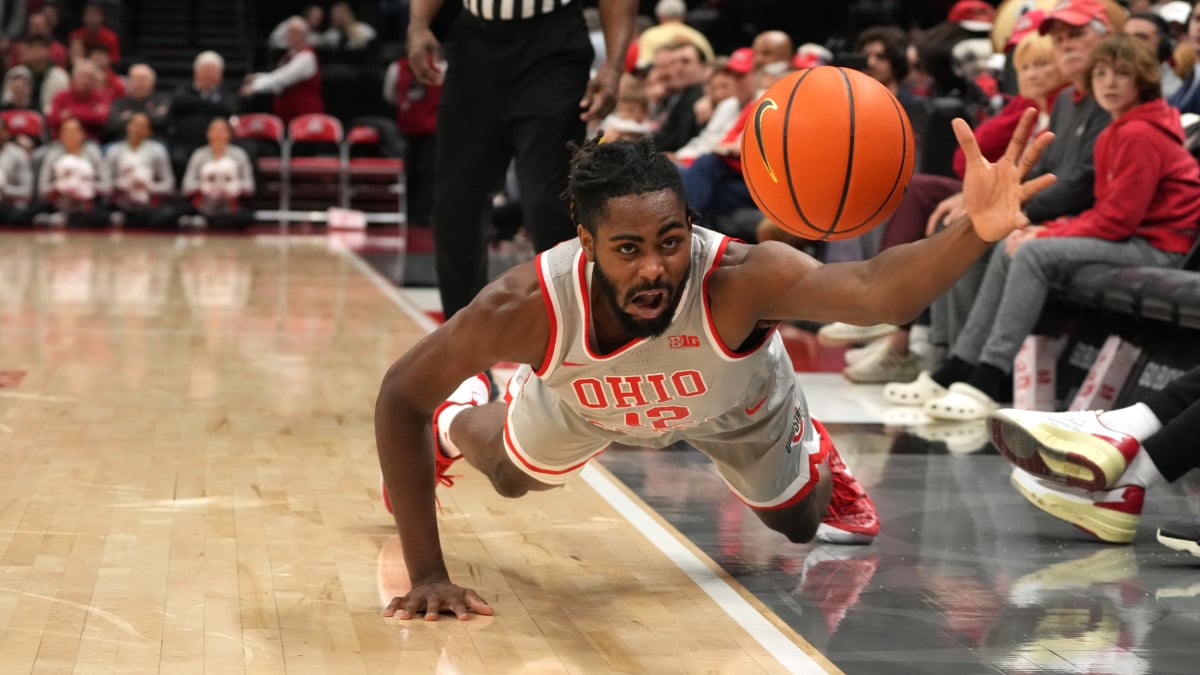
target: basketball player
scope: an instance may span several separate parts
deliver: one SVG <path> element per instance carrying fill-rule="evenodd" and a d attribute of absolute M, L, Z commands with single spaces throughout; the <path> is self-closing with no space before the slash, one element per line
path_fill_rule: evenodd
<path fill-rule="evenodd" d="M 786 320 L 904 323 L 921 311 L 994 242 L 1026 224 L 1020 202 L 1053 182 L 1053 177 L 1020 181 L 1050 139 L 1045 134 L 1026 147 L 1036 114 L 1031 108 L 1022 119 L 1003 158 L 993 164 L 983 158 L 966 123 L 956 119 L 954 129 L 969 161 L 964 188 L 968 216 L 934 237 L 891 249 L 870 261 L 823 265 L 793 248 L 773 242 L 751 246 L 693 225 L 677 169 L 647 141 L 584 144 L 572 161 L 569 190 L 578 235 L 494 280 L 476 299 L 394 363 L 384 379 L 376 408 L 376 432 L 387 503 L 398 527 L 413 590 L 388 604 L 385 616 L 437 618 L 439 612 L 493 614 L 479 594 L 450 582 L 439 544 L 434 496 L 435 478 L 448 485 L 445 470 L 460 457 L 489 477 L 497 492 L 509 498 L 552 488 L 577 475 L 591 458 L 616 441 L 657 448 L 685 440 L 709 457 L 733 492 L 769 527 L 796 542 L 868 543 L 878 531 L 878 521 L 869 497 L 850 475 L 824 429 L 811 418 L 775 325 Z M 503 360 L 523 364 L 508 384 L 504 401 L 488 402 L 489 387 L 480 372 Z"/>

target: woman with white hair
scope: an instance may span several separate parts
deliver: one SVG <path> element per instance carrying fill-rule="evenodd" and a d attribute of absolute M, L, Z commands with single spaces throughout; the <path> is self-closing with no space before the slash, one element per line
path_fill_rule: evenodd
<path fill-rule="evenodd" d="M 286 123 L 304 114 L 324 113 L 324 109 L 318 60 L 315 52 L 308 44 L 308 24 L 298 16 L 288 20 L 285 36 L 289 49 L 281 58 L 276 68 L 272 71 L 248 74 L 239 92 L 244 98 L 258 94 L 269 93 L 274 95 L 272 111 Z"/>
<path fill-rule="evenodd" d="M 179 86 L 172 95 L 168 109 L 168 137 L 174 170 L 177 175 L 182 173 L 192 152 L 206 143 L 207 128 L 215 117 L 229 117 L 238 111 L 237 97 L 223 84 L 224 59 L 214 51 L 205 51 L 197 55 L 193 64 L 193 81 Z"/>

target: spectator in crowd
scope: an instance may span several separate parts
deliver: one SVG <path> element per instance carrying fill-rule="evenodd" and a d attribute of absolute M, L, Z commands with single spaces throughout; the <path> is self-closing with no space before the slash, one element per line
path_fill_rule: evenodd
<path fill-rule="evenodd" d="M 101 86 L 111 102 L 127 95 L 127 86 L 124 80 L 112 70 L 110 54 L 106 47 L 97 45 L 88 49 L 87 59 L 97 68 L 101 82 Z"/>
<path fill-rule="evenodd" d="M 433 225 L 438 283 L 444 313 L 448 319 L 471 301 L 487 281 L 487 240 L 484 215 L 489 195 L 500 185 L 508 165 L 513 162 L 520 191 L 523 226 L 538 251 L 575 236 L 576 226 L 564 198 L 570 156 L 566 144 L 583 142 L 587 122 L 601 121 L 614 105 L 623 63 L 614 57 L 591 77 L 592 50 L 579 2 L 535 6 L 523 3 L 468 3 L 445 47 L 446 71 L 439 110 Z M 426 84 L 443 84 L 443 73 L 438 64 L 443 47 L 430 28 L 441 0 L 412 0 L 407 43 L 409 62 L 418 80 Z M 599 0 L 608 54 L 626 54 L 633 27 L 637 4 L 631 0 Z"/>
<path fill-rule="evenodd" d="M 46 2 L 42 5 L 41 12 L 44 16 L 46 22 L 47 30 L 46 34 L 50 40 L 57 40 L 65 44 L 68 42 L 68 37 L 67 32 L 62 24 L 62 16 L 58 2 Z"/>
<path fill-rule="evenodd" d="M 32 78 L 31 86 L 38 109 L 43 112 L 48 112 L 55 96 L 70 86 L 70 77 L 66 71 L 51 60 L 47 39 L 39 35 L 32 35 L 24 38 L 23 50 L 24 60 L 22 64 L 30 71 Z"/>
<path fill-rule="evenodd" d="M 877 26 L 866 29 L 858 36 L 856 49 L 866 58 L 866 72 L 872 77 L 886 86 L 906 109 L 917 102 L 917 97 L 903 84 L 909 69 L 907 50 L 907 42 L 901 29 L 889 26 Z"/>
<path fill-rule="evenodd" d="M 1169 103 L 1184 113 L 1200 113 L 1200 52 L 1200 5 L 1196 5 L 1190 13 L 1185 36 L 1182 42 L 1186 47 L 1186 55 L 1192 64 L 1190 69 L 1184 76 L 1181 84 L 1173 96 L 1168 99 Z"/>
<path fill-rule="evenodd" d="M 98 2 L 89 2 L 83 9 L 83 26 L 71 32 L 68 39 L 72 54 L 76 57 L 87 55 L 93 47 L 100 46 L 106 47 L 112 62 L 118 62 L 122 59 L 119 39 L 116 33 L 105 26 L 105 17 L 103 4 Z"/>
<path fill-rule="evenodd" d="M 50 62 L 61 68 L 65 68 L 68 61 L 68 49 L 60 42 L 55 40 L 51 31 L 51 27 L 44 12 L 34 12 L 29 15 L 25 32 L 7 48 L 7 67 L 11 68 L 16 65 L 27 62 L 27 58 L 24 54 L 29 38 L 36 35 L 45 39 Z"/>
<path fill-rule="evenodd" d="M 190 202 L 181 215 L 194 226 L 206 226 L 211 229 L 242 230 L 254 220 L 248 202 L 255 192 L 253 166 L 247 153 L 231 143 L 232 130 L 227 118 L 219 117 L 211 120 L 207 132 L 208 144 L 196 150 L 190 158 L 182 182 L 182 193 Z"/>
<path fill-rule="evenodd" d="M 647 95 L 650 105 L 649 120 L 652 129 L 656 130 L 661 127 L 669 110 L 668 102 L 676 93 L 674 78 L 674 56 L 672 50 L 665 45 L 655 53 L 649 66 L 645 71 L 644 89 Z"/>
<path fill-rule="evenodd" d="M 53 135 L 57 135 L 59 128 L 66 119 L 72 118 L 80 121 L 87 139 L 95 141 L 99 140 L 104 125 L 108 117 L 110 100 L 106 92 L 100 87 L 102 81 L 100 73 L 91 62 L 84 60 L 76 63 L 70 79 L 70 86 L 57 94 L 52 101 L 47 118 Z"/>
<path fill-rule="evenodd" d="M 301 115 L 324 112 L 317 55 L 307 42 L 308 25 L 303 19 L 293 18 L 289 20 L 285 36 L 289 46 L 288 51 L 282 56 L 276 69 L 269 72 L 248 74 L 240 92 L 243 97 L 264 93 L 274 94 L 272 111 L 286 123 Z"/>
<path fill-rule="evenodd" d="M 1058 68 L 1051 39 L 1032 30 L 1023 37 L 1012 52 L 1019 91 L 1000 112 L 989 118 L 975 129 L 975 137 L 984 156 L 992 162 L 1001 156 L 1021 115 L 1029 107 L 1038 108 L 1039 114 L 1036 132 L 1047 129 L 1054 100 L 1069 81 Z M 930 216 L 940 201 L 962 192 L 962 179 L 919 173 L 914 176 L 900 205 L 883 227 L 881 250 L 903 243 L 916 241 L 931 233 L 929 226 Z M 844 375 L 852 381 L 862 383 L 912 380 L 920 370 L 918 355 L 909 352 L 910 326 L 903 326 L 865 351 L 850 351 Z M 888 331 L 893 327 L 857 327 L 840 324 L 830 324 L 821 329 L 824 340 L 835 341 L 838 335 L 855 341 Z M 957 330 L 938 325 L 934 342 L 945 345 L 948 341 L 947 332 L 957 335 Z M 954 171 L 960 178 L 965 171 L 965 158 L 959 150 L 953 158 Z M 968 305 L 960 311 L 964 320 Z"/>
<path fill-rule="evenodd" d="M 1170 99 L 1182 84 L 1181 78 L 1175 73 L 1173 61 L 1174 41 L 1168 23 L 1154 12 L 1131 14 L 1126 20 L 1121 32 L 1146 41 L 1159 60 L 1162 79 L 1162 90 L 1164 98 Z"/>
<path fill-rule="evenodd" d="M 698 133 L 701 127 L 696 123 L 695 104 L 704 94 L 704 84 L 707 78 L 707 63 L 701 50 L 690 42 L 673 43 L 661 49 L 667 50 L 671 56 L 671 78 L 673 93 L 665 103 L 665 115 L 660 126 L 654 133 L 655 146 L 659 151 L 670 152 L 677 150 Z"/>
<path fill-rule="evenodd" d="M 1159 62 L 1147 44 L 1131 36 L 1117 35 L 1106 39 L 1092 54 L 1085 78 L 1089 92 L 1113 120 L 1095 142 L 1095 206 L 1075 216 L 1065 216 L 1017 230 L 993 250 L 979 293 L 948 361 L 931 377 L 935 383 L 949 382 L 948 392 L 925 402 L 923 411 L 937 419 L 965 420 L 982 419 L 995 410 L 1011 377 L 1012 365 L 1022 341 L 1034 329 L 1051 285 L 1063 282 L 1082 264 L 1104 262 L 1120 265 L 1172 266 L 1180 263 L 1196 239 L 1195 226 L 1200 214 L 1200 167 L 1183 145 L 1184 136 L 1179 113 L 1161 98 Z"/>
<path fill-rule="evenodd" d="M 1153 9 L 1167 24 L 1171 35 L 1178 47 L 1185 46 L 1180 44 L 1185 38 L 1192 9 L 1192 3 L 1184 0 L 1175 0 L 1159 4 Z M 1140 13 L 1140 10 L 1131 10 L 1131 13 Z"/>
<path fill-rule="evenodd" d="M 321 29 L 325 19 L 323 7 L 316 4 L 307 5 L 300 15 L 293 15 L 286 18 L 282 21 L 272 30 L 268 42 L 270 48 L 280 50 L 289 50 L 289 45 L 286 35 L 289 22 L 293 19 L 299 18 L 306 23 L 306 41 L 311 46 L 316 46 L 320 40 L 322 35 Z"/>
<path fill-rule="evenodd" d="M 150 225 L 157 208 L 175 191 L 175 180 L 168 153 L 162 144 L 151 138 L 152 128 L 149 116 L 142 112 L 133 112 L 126 123 L 125 139 L 110 146 L 105 156 L 108 166 L 109 175 L 113 177 L 113 206 L 122 216 L 125 227 L 145 227 Z"/>
<path fill-rule="evenodd" d="M 1012 482 L 1037 508 L 1076 526 L 1109 543 L 1128 543 L 1134 538 L 1139 523 L 1146 490 L 1176 482 L 1191 470 L 1200 467 L 1200 453 L 1195 452 L 1195 440 L 1200 434 L 1200 368 L 1193 368 L 1141 402 L 1115 410 L 1050 413 L 1005 409 L 993 414 L 991 424 L 998 432 L 996 443 L 1002 453 L 1023 469 L 1014 469 Z M 1158 539 L 1168 546 L 1200 556 L 1200 525 L 1174 522 L 1158 531 Z M 1039 458 L 1044 457 L 1060 458 L 1060 474 Z"/>
<path fill-rule="evenodd" d="M 7 50 L 20 35 L 24 27 L 27 8 L 27 0 L 15 0 L 17 1 L 0 3 L 0 51 Z"/>
<path fill-rule="evenodd" d="M 370 25 L 357 20 L 351 6 L 346 2 L 338 2 L 330 8 L 330 27 L 316 41 L 316 46 L 326 49 L 347 51 L 364 50 L 371 46 L 376 37 L 376 32 Z"/>
<path fill-rule="evenodd" d="M 10 225 L 25 225 L 29 218 L 28 208 L 33 189 L 33 174 L 31 160 L 27 150 L 15 142 L 7 124 L 0 117 L 0 177 L 3 181 L 0 187 L 0 222 Z"/>
<path fill-rule="evenodd" d="M 715 59 L 715 53 L 708 38 L 701 32 L 685 23 L 687 7 L 683 0 L 659 0 L 655 7 L 655 16 L 658 21 L 657 25 L 647 28 L 640 33 L 636 40 L 638 54 L 636 68 L 645 69 L 651 66 L 659 50 L 670 44 L 685 42 L 695 45 L 703 54 L 703 62 L 710 63 Z"/>
<path fill-rule="evenodd" d="M 754 98 L 757 93 L 754 74 L 754 54 L 750 48 L 739 48 L 710 76 L 710 87 L 715 81 L 717 90 L 722 92 L 718 101 L 708 122 L 702 131 L 673 153 L 672 157 L 677 163 L 688 165 L 699 156 L 714 152 L 737 121 L 741 112 Z"/>
<path fill-rule="evenodd" d="M 212 51 L 204 51 L 194 59 L 192 82 L 178 86 L 172 95 L 168 109 L 168 137 L 173 166 L 177 175 L 182 175 L 189 159 L 195 150 L 205 144 L 209 126 L 215 117 L 227 118 L 238 112 L 237 100 L 223 84 L 224 61 L 220 55 Z"/>
<path fill-rule="evenodd" d="M 753 60 L 754 71 L 773 72 L 776 76 L 788 71 L 794 56 L 792 39 L 788 34 L 777 30 L 769 30 L 758 34 L 752 42 Z"/>
<path fill-rule="evenodd" d="M 155 93 L 156 73 L 148 64 L 138 63 L 129 68 L 127 92 L 125 96 L 113 100 L 102 138 L 106 142 L 112 142 L 123 137 L 126 125 L 135 113 L 145 114 L 150 122 L 153 135 L 160 135 L 166 132 L 168 125 L 168 100 L 162 95 Z"/>
<path fill-rule="evenodd" d="M 431 222 L 433 202 L 433 176 L 436 151 L 437 110 L 441 96 L 441 85 L 427 85 L 416 79 L 408 62 L 407 56 L 402 56 L 391 64 L 385 74 L 383 93 L 384 100 L 396 107 L 396 120 L 398 132 L 405 138 L 405 165 L 407 208 L 410 223 L 427 225 Z"/>
<path fill-rule="evenodd" d="M 36 110 L 40 111 L 40 107 L 34 99 L 32 85 L 32 73 L 26 66 L 18 65 L 5 72 L 2 98 L 0 96 L 0 109 L 7 110 Z"/>
<path fill-rule="evenodd" d="M 681 171 L 685 191 L 689 205 L 700 214 L 704 226 L 721 231 L 727 235 L 750 240 L 755 238 L 754 230 L 762 216 L 756 210 L 741 172 L 740 148 L 742 135 L 753 108 L 754 96 L 742 107 L 736 120 L 711 153 L 699 155 L 687 168 Z M 789 71 L 777 73 L 772 68 L 752 72 L 756 87 L 756 93 L 763 91 Z M 752 222 L 730 217 L 743 211 L 754 218 Z"/>
<path fill-rule="evenodd" d="M 1091 207 L 1095 200 L 1093 150 L 1099 135 L 1113 119 L 1090 94 L 1087 68 L 1092 51 L 1112 30 L 1104 5 L 1094 0 L 1070 0 L 1042 18 L 1037 32 L 1051 37 L 1058 70 L 1073 83 L 1061 91 L 1054 100 L 1048 127 L 1057 137 L 1032 170 L 1031 175 L 1054 174 L 1057 179 L 1054 184 L 1028 201 L 1023 208 L 1032 223 L 1044 223 L 1066 216 L 1076 215 Z M 931 307 L 931 339 L 936 347 L 948 347 L 958 342 L 977 301 L 976 296 L 988 262 L 986 255 Z M 939 370 L 931 375 L 923 370 L 913 382 L 894 382 L 884 387 L 885 399 L 898 404 L 919 405 L 944 394 L 949 384 L 956 381 L 955 373 Z M 935 207 L 927 222 L 927 233 L 942 228 L 962 215 L 962 194 L 958 193 L 943 200 Z"/>
<path fill-rule="evenodd" d="M 37 187 L 39 205 L 34 209 L 43 217 L 34 220 L 56 225 L 65 224 L 70 227 L 100 227 L 109 224 L 109 211 L 103 202 L 111 193 L 111 178 L 98 146 L 87 140 L 83 126 L 78 118 L 70 117 L 62 121 L 57 142 L 49 144 L 41 161 Z"/>
<path fill-rule="evenodd" d="M 651 130 L 647 121 L 649 106 L 649 102 L 644 90 L 637 88 L 628 88 L 619 94 L 615 110 L 602 123 L 605 141 L 628 140 L 637 140 L 650 135 Z"/>

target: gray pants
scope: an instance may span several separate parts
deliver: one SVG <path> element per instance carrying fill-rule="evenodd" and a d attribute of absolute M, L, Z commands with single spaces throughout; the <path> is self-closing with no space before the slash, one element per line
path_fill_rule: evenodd
<path fill-rule="evenodd" d="M 1050 288 L 1067 280 L 1076 269 L 1088 263 L 1110 263 L 1121 266 L 1175 266 L 1182 260 L 1184 254 L 1163 252 L 1140 238 L 1117 242 L 1087 237 L 1030 239 L 1019 247 L 1014 257 L 1007 256 L 1002 242 L 994 247 L 979 291 L 965 325 L 952 350 L 953 355 L 973 364 L 985 363 L 1010 372 L 1014 359 L 1025 337 L 1031 333 L 1039 318 Z"/>
<path fill-rule="evenodd" d="M 951 347 L 955 344 L 966 323 L 988 266 L 991 250 L 978 258 L 947 292 L 938 297 L 930 307 L 930 341 L 933 345 Z"/>

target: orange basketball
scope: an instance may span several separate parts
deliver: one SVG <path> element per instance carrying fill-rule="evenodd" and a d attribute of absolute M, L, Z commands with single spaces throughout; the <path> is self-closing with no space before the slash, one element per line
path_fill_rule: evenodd
<path fill-rule="evenodd" d="M 908 117 L 894 95 L 878 81 L 856 70 L 827 66 L 793 72 L 772 85 L 754 107 L 746 125 L 741 148 L 742 171 L 753 200 L 768 219 L 793 234 L 809 240 L 837 240 L 861 235 L 888 217 L 900 203 L 914 173 L 914 136 Z"/>

